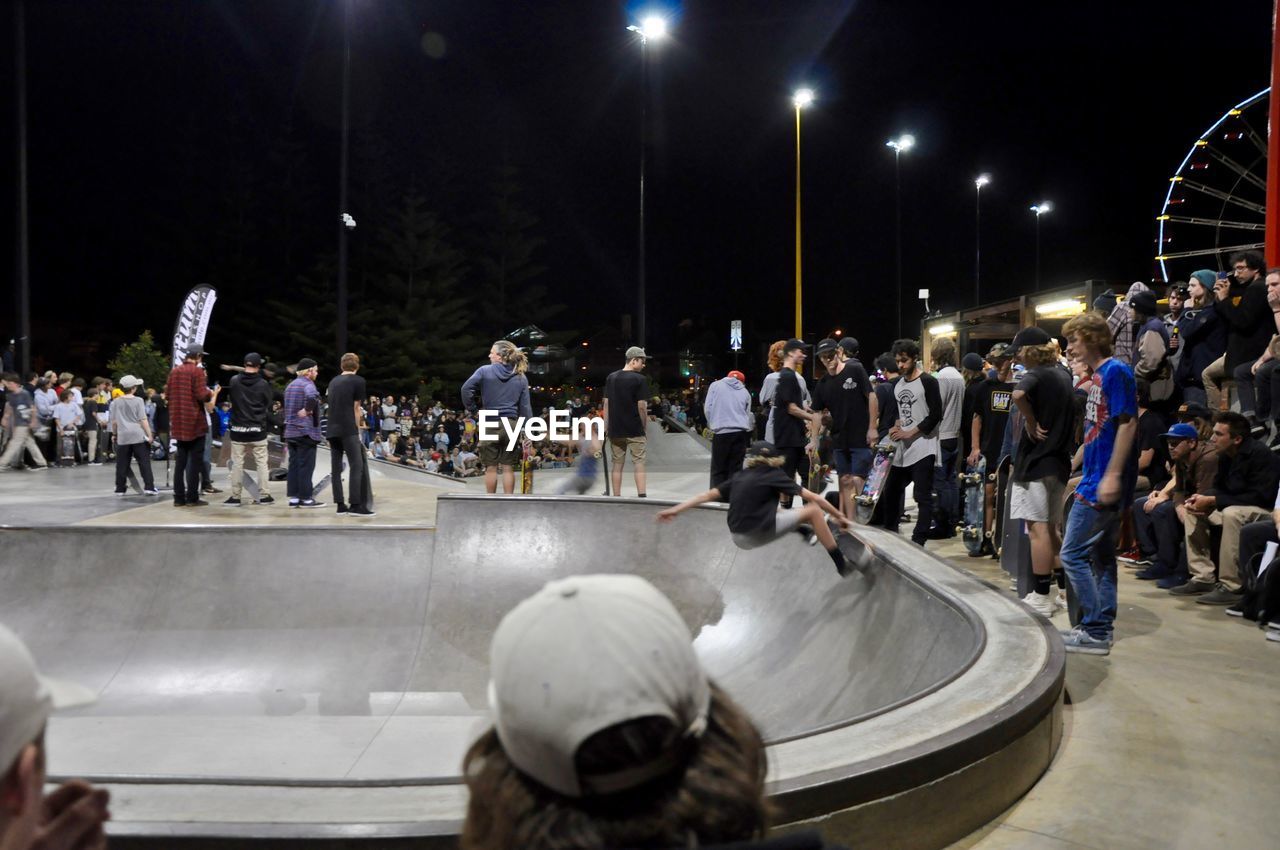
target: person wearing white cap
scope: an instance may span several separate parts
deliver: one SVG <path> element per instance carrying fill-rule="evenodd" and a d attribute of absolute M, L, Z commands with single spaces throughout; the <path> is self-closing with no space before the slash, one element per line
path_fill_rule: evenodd
<path fill-rule="evenodd" d="M 39 675 L 28 649 L 12 631 L 0 624 L 0 847 L 4 850 L 25 850 L 39 848 L 58 848 L 62 850 L 96 850 L 108 846 L 103 826 L 108 817 L 109 792 L 75 779 L 44 796 L 46 755 L 44 737 L 46 723 L 53 710 L 92 701 L 92 694 L 80 686 L 50 680 Z"/>
<path fill-rule="evenodd" d="M 462 767 L 470 795 L 460 842 L 462 850 L 544 850 L 550 848 L 706 847 L 761 838 L 768 824 L 764 788 L 767 760 L 762 738 L 747 715 L 709 679 L 693 649 L 690 630 L 672 603 L 645 579 L 629 575 L 583 575 L 551 582 L 506 615 L 495 633 L 491 647 L 489 701 L 495 725 L 469 749 Z M 817 836 L 796 848 L 823 847 Z"/>
<path fill-rule="evenodd" d="M 132 375 L 124 375 L 119 382 L 125 394 L 112 403 L 110 427 L 117 444 L 115 494 L 122 496 L 126 494 L 126 481 L 132 457 L 136 459 L 143 481 L 144 494 L 151 496 L 159 495 L 154 483 L 149 450 L 153 436 L 143 400 L 136 395 L 136 389 L 143 384 L 142 380 Z"/>

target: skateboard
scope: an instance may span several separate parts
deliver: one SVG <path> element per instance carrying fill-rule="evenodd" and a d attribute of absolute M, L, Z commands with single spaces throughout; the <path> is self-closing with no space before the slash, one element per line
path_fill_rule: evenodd
<path fill-rule="evenodd" d="M 533 478 L 534 478 L 532 449 L 528 445 L 522 449 L 522 458 L 520 468 L 520 490 L 521 494 L 530 494 L 534 493 Z"/>
<path fill-rule="evenodd" d="M 994 483 L 995 489 L 995 496 L 992 529 L 990 535 L 991 544 L 996 557 L 1000 557 L 1002 547 L 1004 543 L 1009 510 L 1008 499 L 1009 482 L 1012 468 L 1011 458 L 1005 457 L 1000 459 L 995 470 L 988 473 L 988 481 Z"/>
<path fill-rule="evenodd" d="M 871 471 L 866 480 L 862 493 L 856 496 L 857 508 L 856 514 L 858 522 L 867 524 L 873 514 L 890 471 L 897 446 L 887 439 L 876 446 Z"/>
<path fill-rule="evenodd" d="M 70 465 L 75 465 L 77 458 L 77 449 L 78 433 L 75 427 L 71 426 L 62 429 L 60 433 L 60 459 L 63 464 Z"/>
<path fill-rule="evenodd" d="M 820 439 L 818 450 L 808 452 L 810 464 L 810 473 L 807 484 L 807 489 L 821 495 L 827 488 L 831 466 L 829 462 L 824 462 L 823 457 L 830 458 L 830 438 L 825 436 Z"/>
<path fill-rule="evenodd" d="M 1011 477 L 1011 461 L 1006 458 L 1000 466 L 999 490 L 998 499 L 1003 520 L 1002 527 L 1002 536 L 998 545 L 1001 567 L 1016 579 L 1018 596 L 1023 597 L 1033 589 L 1034 583 L 1031 566 L 1030 546 L 1025 520 L 1010 518 L 1010 497 L 1013 484 Z"/>
<path fill-rule="evenodd" d="M 837 546 L 844 555 L 851 569 L 842 573 L 842 577 L 848 575 L 854 570 L 864 570 L 871 566 L 876 560 L 874 549 L 859 537 L 847 531 L 835 531 L 835 537 Z"/>
<path fill-rule="evenodd" d="M 961 524 L 956 529 L 961 535 L 969 555 L 977 556 L 981 550 L 985 532 L 985 503 L 986 459 L 980 455 L 977 465 L 967 464 L 965 470 L 959 477 L 962 496 L 963 511 Z"/>

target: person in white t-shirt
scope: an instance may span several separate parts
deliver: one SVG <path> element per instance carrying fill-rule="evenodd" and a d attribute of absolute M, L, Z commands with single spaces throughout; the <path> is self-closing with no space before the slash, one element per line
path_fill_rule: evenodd
<path fill-rule="evenodd" d="M 901 376 L 892 389 L 898 412 L 895 424 L 889 431 L 889 437 L 897 446 L 892 466 L 880 497 L 886 506 L 898 505 L 907 484 L 912 483 L 918 516 L 911 540 L 922 546 L 927 540 L 933 513 L 932 484 L 939 453 L 938 428 L 942 420 L 943 407 L 937 378 L 921 370 L 919 363 L 920 350 L 916 340 L 900 339 L 891 348 Z M 883 511 L 884 528 L 898 532 L 899 518 L 897 510 L 887 509 Z"/>

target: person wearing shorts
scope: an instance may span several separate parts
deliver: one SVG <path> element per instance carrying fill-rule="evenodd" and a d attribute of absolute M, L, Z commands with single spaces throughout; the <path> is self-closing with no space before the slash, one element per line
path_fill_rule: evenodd
<path fill-rule="evenodd" d="M 522 455 L 521 440 L 509 449 L 509 435 L 515 431 L 520 419 L 528 420 L 532 414 L 527 376 L 528 357 L 510 340 L 498 340 L 493 343 L 488 354 L 489 363 L 476 370 L 462 386 L 461 393 L 468 416 L 476 416 L 479 410 L 482 423 L 489 422 L 489 431 L 481 430 L 479 457 L 484 469 L 486 493 L 496 494 L 500 467 L 502 472 L 504 493 L 509 495 L 515 493 L 515 468 Z M 492 419 L 494 413 L 503 424 L 493 434 Z"/>
<path fill-rule="evenodd" d="M 856 509 L 856 495 L 860 493 L 872 466 L 873 452 L 870 446 L 875 444 L 877 433 L 875 425 L 879 417 L 877 399 L 865 370 L 858 361 L 847 357 L 841 347 L 834 339 L 829 338 L 817 343 L 816 354 L 827 374 L 814 385 L 813 404 L 815 412 L 825 411 L 830 415 L 834 465 L 838 476 L 841 514 L 852 520 Z"/>
<path fill-rule="evenodd" d="M 1074 428 L 1072 380 L 1066 370 L 1058 365 L 1059 346 L 1046 332 L 1036 327 L 1028 327 L 1019 332 L 1007 352 L 1027 368 L 1013 393 L 1013 403 L 1022 415 L 1023 426 L 1013 468 L 1009 517 L 1025 520 L 1030 543 L 1035 587 L 1021 600 L 1036 612 L 1048 617 L 1060 610 L 1061 604 L 1057 594 L 1051 594 L 1055 562 L 1062 543 L 1057 521 L 1060 516 L 1070 465 L 1070 449 Z"/>
<path fill-rule="evenodd" d="M 839 529 L 848 529 L 852 524 L 821 495 L 802 487 L 784 470 L 785 458 L 779 450 L 766 441 L 757 441 L 748 448 L 744 469 L 718 486 L 657 514 L 660 521 L 668 522 L 687 509 L 710 501 L 728 502 L 727 523 L 733 542 L 738 549 L 748 550 L 761 547 L 797 530 L 808 535 L 807 526 L 828 553 L 841 576 L 847 576 L 853 568 L 839 548 L 824 515 L 828 514 Z M 797 495 L 805 501 L 805 506 L 794 510 L 778 510 L 779 497 Z M 867 561 L 871 553 L 864 549 Z"/>
<path fill-rule="evenodd" d="M 637 497 L 646 498 L 646 471 L 645 466 L 648 381 L 642 373 L 648 356 L 642 347 L 632 346 L 626 350 L 626 363 L 623 369 L 611 373 L 606 380 L 604 396 L 604 417 L 611 450 L 612 468 L 612 494 L 622 496 L 623 465 L 628 452 L 632 458 Z"/>

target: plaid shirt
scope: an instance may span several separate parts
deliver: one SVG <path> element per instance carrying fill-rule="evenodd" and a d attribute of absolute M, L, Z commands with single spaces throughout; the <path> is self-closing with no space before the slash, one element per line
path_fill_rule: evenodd
<path fill-rule="evenodd" d="M 314 382 L 304 376 L 298 376 L 286 388 L 283 406 L 285 427 L 284 436 L 286 440 L 309 437 L 319 443 L 324 442 L 319 423 L 319 394 Z"/>
<path fill-rule="evenodd" d="M 203 403 L 211 398 L 212 394 L 206 383 L 205 372 L 193 362 L 185 362 L 171 371 L 167 383 L 166 398 L 170 414 L 170 437 L 179 441 L 191 441 L 207 434 L 208 426 Z"/>

